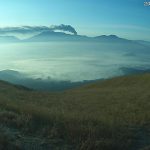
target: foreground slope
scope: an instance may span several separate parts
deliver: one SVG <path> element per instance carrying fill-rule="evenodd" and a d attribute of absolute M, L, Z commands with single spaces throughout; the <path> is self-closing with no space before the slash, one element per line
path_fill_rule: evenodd
<path fill-rule="evenodd" d="M 61 149 L 70 150 L 74 149 L 79 150 L 114 150 L 140 150 L 149 149 L 150 143 L 150 78 L 150 74 L 143 74 L 141 75 L 137 75 L 115 78 L 90 84 L 74 89 L 62 92 L 57 92 L 53 93 L 47 92 L 38 92 L 27 89 L 23 87 L 15 86 L 5 82 L 0 81 L 0 133 L 1 131 L 0 140 L 0 145 L 1 149 L 11 148 L 18 149 Z"/>

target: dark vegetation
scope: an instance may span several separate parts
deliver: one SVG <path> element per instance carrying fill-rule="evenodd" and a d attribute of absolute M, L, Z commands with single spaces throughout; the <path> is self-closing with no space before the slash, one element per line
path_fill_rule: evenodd
<path fill-rule="evenodd" d="M 62 92 L 39 92 L 27 89 L 23 87 L 15 86 L 3 81 L 0 82 L 0 149 L 9 150 L 22 149 L 51 150 L 149 150 L 150 146 L 150 74 L 144 74 L 140 75 L 135 75 L 115 78 L 104 81 L 100 81 L 77 88 Z"/>

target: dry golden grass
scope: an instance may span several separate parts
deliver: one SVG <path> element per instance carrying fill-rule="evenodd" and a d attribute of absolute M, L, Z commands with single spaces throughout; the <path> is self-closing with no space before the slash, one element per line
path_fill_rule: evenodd
<path fill-rule="evenodd" d="M 142 128 L 142 132 L 148 132 L 150 125 L 150 74 L 144 74 L 142 75 L 137 75 L 115 78 L 86 85 L 82 87 L 62 92 L 54 92 L 56 93 L 30 91 L 21 87 L 14 86 L 4 82 L 0 82 L 0 116 L 1 124 L 6 126 L 9 128 L 14 128 L 19 129 L 20 134 L 36 136 L 48 140 L 50 144 L 55 139 L 58 143 L 52 149 L 64 149 L 91 150 L 131 150 L 143 148 L 150 145 L 150 141 L 145 144 L 142 143 L 142 136 L 138 134 Z"/>

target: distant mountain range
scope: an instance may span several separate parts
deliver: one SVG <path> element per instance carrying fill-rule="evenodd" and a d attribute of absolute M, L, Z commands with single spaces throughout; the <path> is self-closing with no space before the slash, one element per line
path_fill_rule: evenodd
<path fill-rule="evenodd" d="M 17 38 L 14 36 L 0 36 L 0 43 L 4 43 L 17 42 L 42 42 L 59 41 L 84 41 L 101 42 L 123 42 L 128 43 L 134 42 L 142 44 L 150 45 L 150 42 L 139 40 L 130 40 L 123 38 L 121 38 L 115 35 L 104 35 L 93 37 L 84 36 L 84 35 L 69 34 L 62 32 L 46 31 L 45 31 L 38 34 L 33 36 L 33 37 L 23 40 L 21 40 Z"/>
<path fill-rule="evenodd" d="M 24 41 L 33 42 L 39 42 L 43 41 L 41 42 L 57 41 L 85 41 L 106 42 L 131 42 L 131 40 L 124 39 L 119 37 L 115 35 L 103 35 L 94 37 L 90 37 L 81 35 L 76 35 L 68 34 L 61 32 L 47 31 L 49 32 L 43 32 Z"/>
<path fill-rule="evenodd" d="M 86 36 L 78 35 L 67 34 L 62 32 L 46 31 L 47 32 L 43 32 L 35 36 L 33 36 L 33 37 L 26 40 L 24 41 L 33 42 L 39 42 L 43 41 L 41 42 L 57 41 L 76 41 L 85 40 L 89 40 L 90 38 Z"/>

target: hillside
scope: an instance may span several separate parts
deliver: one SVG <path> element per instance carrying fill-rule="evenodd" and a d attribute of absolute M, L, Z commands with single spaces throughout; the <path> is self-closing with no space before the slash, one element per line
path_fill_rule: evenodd
<path fill-rule="evenodd" d="M 0 139 L 0 149 L 25 149 L 58 150 L 148 150 L 150 147 L 150 83 L 150 74 L 144 74 L 140 75 L 135 75 L 115 78 L 104 81 L 100 81 L 77 88 L 61 92 L 56 92 L 52 93 L 48 92 L 39 92 L 27 89 L 26 88 L 12 85 L 6 82 L 0 81 L 0 132 L 1 130 Z"/>

